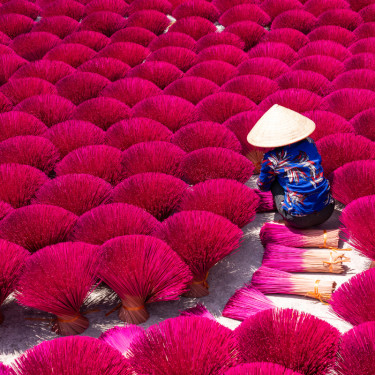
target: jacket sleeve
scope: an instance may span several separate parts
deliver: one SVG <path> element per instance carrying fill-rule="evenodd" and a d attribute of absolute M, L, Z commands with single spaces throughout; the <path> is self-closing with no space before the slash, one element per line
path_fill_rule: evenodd
<path fill-rule="evenodd" d="M 266 153 L 262 162 L 260 174 L 257 183 L 258 186 L 261 191 L 269 191 L 271 188 L 272 183 L 275 181 L 276 177 L 275 167 L 277 164 L 277 160 L 276 155 L 268 151 L 267 155 Z"/>

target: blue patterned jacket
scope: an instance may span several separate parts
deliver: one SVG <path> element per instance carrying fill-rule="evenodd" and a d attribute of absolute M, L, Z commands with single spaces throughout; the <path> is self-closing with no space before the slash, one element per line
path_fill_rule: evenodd
<path fill-rule="evenodd" d="M 276 179 L 285 191 L 285 196 L 283 207 L 288 213 L 294 216 L 304 216 L 321 210 L 333 201 L 330 191 L 329 181 L 324 177 L 321 162 L 321 157 L 314 142 L 310 137 L 296 143 L 274 149 L 266 153 L 264 157 L 258 182 L 259 189 L 263 191 L 269 191 L 272 184 Z"/>

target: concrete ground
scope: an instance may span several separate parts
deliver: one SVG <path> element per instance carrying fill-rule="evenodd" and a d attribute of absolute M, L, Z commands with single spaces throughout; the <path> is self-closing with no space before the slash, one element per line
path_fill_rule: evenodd
<path fill-rule="evenodd" d="M 210 288 L 210 295 L 199 300 L 182 298 L 178 301 L 172 302 L 156 303 L 149 306 L 150 319 L 142 326 L 146 327 L 172 317 L 178 316 L 180 311 L 193 306 L 198 302 L 203 303 L 213 315 L 217 316 L 219 322 L 232 329 L 238 326 L 241 322 L 222 317 L 221 313 L 226 303 L 233 293 L 245 283 L 249 282 L 254 271 L 261 266 L 263 249 L 259 239 L 259 230 L 264 222 L 281 219 L 276 213 L 263 213 L 256 216 L 255 220 L 244 228 L 244 241 L 238 251 L 225 259 L 214 267 L 209 274 L 208 281 Z M 48 318 L 47 314 L 38 312 L 34 310 L 28 310 L 16 304 L 15 300 L 10 300 L 3 308 L 5 319 L 4 323 L 0 326 L 0 362 L 7 364 L 26 350 L 40 343 L 57 337 L 50 329 L 47 321 L 26 320 L 30 317 L 37 317 Z M 86 308 L 100 310 L 87 315 L 91 325 L 83 335 L 99 337 L 102 332 L 123 323 L 117 318 L 116 312 L 106 317 L 105 314 L 111 310 L 117 303 L 116 297 L 110 296 L 108 290 L 104 288 L 99 288 L 92 297 L 93 303 Z M 329 310 L 329 306 L 305 297 L 276 295 L 268 297 L 279 307 L 293 308 L 310 313 L 329 322 L 343 332 L 347 331 L 352 326 L 337 318 Z M 338 286 L 355 274 L 365 269 L 368 261 L 353 251 L 349 253 L 352 260 L 345 275 L 339 275 L 319 274 L 319 279 L 336 281 Z M 339 228 L 340 207 L 338 207 L 328 222 L 324 224 L 324 228 Z M 254 187 L 254 177 L 248 182 L 249 186 Z M 96 298 L 101 299 L 101 303 L 95 303 Z"/>

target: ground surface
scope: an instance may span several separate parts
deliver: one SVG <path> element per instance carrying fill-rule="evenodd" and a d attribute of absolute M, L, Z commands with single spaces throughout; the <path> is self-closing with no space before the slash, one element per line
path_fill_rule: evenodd
<path fill-rule="evenodd" d="M 239 250 L 215 266 L 211 271 L 208 278 L 208 282 L 210 286 L 210 295 L 199 300 L 183 298 L 176 302 L 156 303 L 149 306 L 150 319 L 144 324 L 145 327 L 179 315 L 179 311 L 195 306 L 197 302 L 203 303 L 212 314 L 216 316 L 219 322 L 232 329 L 238 326 L 240 322 L 222 317 L 221 313 L 226 303 L 233 293 L 245 283 L 249 282 L 254 271 L 260 267 L 262 260 L 263 248 L 259 240 L 259 231 L 263 223 L 275 219 L 280 219 L 279 215 L 272 213 L 257 214 L 255 221 L 243 228 L 244 240 Z M 56 338 L 55 334 L 51 332 L 47 321 L 27 320 L 31 317 L 49 318 L 46 314 L 39 314 L 34 310 L 27 310 L 19 306 L 12 299 L 4 308 L 5 321 L 0 328 L 0 362 L 8 363 L 26 350 L 45 340 Z M 99 337 L 102 332 L 117 325 L 122 325 L 115 312 L 106 317 L 105 314 L 111 310 L 117 303 L 116 299 L 109 297 L 106 288 L 101 288 L 95 292 L 94 296 L 105 300 L 100 303 L 87 306 L 88 310 L 96 309 L 100 311 L 90 312 L 87 316 L 90 322 L 90 328 L 83 334 L 94 337 Z M 335 326 L 343 332 L 352 327 L 329 312 L 329 306 L 308 298 L 284 296 L 278 296 L 268 296 L 280 307 L 288 307 L 311 313 Z M 342 275 L 333 275 L 319 274 L 319 279 L 335 280 L 338 286 L 355 274 L 365 269 L 368 262 L 353 251 L 350 254 L 352 261 L 346 274 Z M 340 207 L 338 207 L 328 222 L 324 224 L 324 228 L 339 228 Z M 249 186 L 254 187 L 254 178 L 248 182 Z M 311 273 L 309 277 L 315 277 Z"/>

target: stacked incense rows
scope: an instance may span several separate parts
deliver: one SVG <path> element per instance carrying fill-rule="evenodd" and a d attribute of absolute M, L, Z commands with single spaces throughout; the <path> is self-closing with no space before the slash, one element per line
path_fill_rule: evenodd
<path fill-rule="evenodd" d="M 89 325 L 82 308 L 84 301 L 103 280 L 119 297 L 118 315 L 124 322 L 139 323 L 148 319 L 147 303 L 178 299 L 181 295 L 198 298 L 208 294 L 209 269 L 240 246 L 243 227 L 253 221 L 255 212 L 273 210 L 271 197 L 243 185 L 258 172 L 263 153 L 247 144 L 245 137 L 263 113 L 277 103 L 302 113 L 316 121 L 316 130 L 312 135 L 322 156 L 325 173 L 331 180 L 335 198 L 344 204 L 353 203 L 343 220 L 348 236 L 363 253 L 375 260 L 373 234 L 366 214 L 374 215 L 373 202 L 368 196 L 374 194 L 375 120 L 375 15 L 373 0 L 308 1 L 250 0 L 133 0 L 54 0 L 3 0 L 0 10 L 0 305 L 12 292 L 19 304 L 45 312 L 54 332 L 64 335 L 82 333 Z M 278 260 L 283 273 L 311 268 L 340 273 L 346 255 L 325 250 L 323 264 L 307 249 L 294 264 Z M 330 288 L 323 289 L 314 280 L 307 293 L 325 301 Z M 13 313 L 11 304 L 4 315 Z"/>

